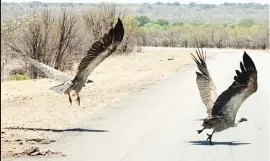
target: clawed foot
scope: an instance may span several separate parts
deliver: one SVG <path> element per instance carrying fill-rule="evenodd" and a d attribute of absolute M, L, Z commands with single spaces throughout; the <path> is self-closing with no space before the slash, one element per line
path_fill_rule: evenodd
<path fill-rule="evenodd" d="M 212 140 L 211 142 L 212 138 L 212 135 L 208 134 L 206 135 L 208 135 L 207 142 L 209 139 L 209 143 L 212 145 L 213 145 Z"/>
<path fill-rule="evenodd" d="M 72 106 L 72 100 L 70 94 L 68 95 L 69 97 L 69 101 L 71 104 Z"/>
<path fill-rule="evenodd" d="M 80 106 L 80 97 L 78 96 L 76 100 L 79 106 Z"/>

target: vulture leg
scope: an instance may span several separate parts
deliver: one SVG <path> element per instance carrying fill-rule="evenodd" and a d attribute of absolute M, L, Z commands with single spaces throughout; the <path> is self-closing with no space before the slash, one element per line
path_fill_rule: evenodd
<path fill-rule="evenodd" d="M 210 134 L 207 134 L 208 136 L 207 140 L 209 140 L 209 142 L 212 146 L 213 145 L 212 140 L 211 142 L 212 138 L 212 137 L 215 131 L 215 128 L 210 136 Z"/>
<path fill-rule="evenodd" d="M 203 129 L 199 130 L 197 130 L 198 134 L 199 134 L 206 128 L 204 127 Z"/>
<path fill-rule="evenodd" d="M 76 102 L 77 100 L 79 107 L 80 105 L 80 97 L 78 93 L 76 91 L 77 97 Z"/>
<path fill-rule="evenodd" d="M 72 100 L 69 92 L 68 91 L 69 101 L 71 104 L 72 106 Z"/>

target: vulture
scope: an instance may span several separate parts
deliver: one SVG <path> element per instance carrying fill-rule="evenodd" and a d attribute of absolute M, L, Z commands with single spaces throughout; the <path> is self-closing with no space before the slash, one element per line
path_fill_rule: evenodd
<path fill-rule="evenodd" d="M 199 134 L 205 129 L 213 129 L 212 134 L 206 134 L 208 135 L 207 139 L 212 146 L 212 137 L 214 133 L 220 132 L 227 129 L 231 127 L 236 127 L 238 124 L 247 120 L 246 118 L 242 118 L 235 123 L 236 114 L 238 110 L 244 101 L 250 96 L 257 91 L 257 71 L 254 63 L 250 56 L 244 51 L 243 58 L 243 62 L 240 62 L 240 67 L 241 71 L 237 70 L 235 71 L 236 73 L 233 83 L 230 85 L 228 89 L 223 92 L 217 97 L 215 85 L 211 77 L 207 67 L 206 60 L 206 53 L 199 49 L 195 50 L 198 59 L 194 54 L 190 53 L 197 66 L 200 72 L 196 72 L 196 81 L 197 85 L 202 101 L 206 107 L 208 116 L 207 118 L 203 119 L 202 130 L 197 130 Z"/>
<path fill-rule="evenodd" d="M 93 70 L 104 60 L 114 52 L 122 41 L 124 37 L 124 28 L 121 20 L 118 18 L 117 24 L 113 27 L 98 40 L 92 44 L 91 48 L 88 51 L 86 55 L 81 61 L 79 65 L 75 76 L 71 76 L 50 67 L 42 63 L 37 62 L 37 61 L 26 56 L 23 56 L 26 60 L 39 69 L 49 78 L 62 81 L 63 83 L 59 85 L 49 88 L 58 93 L 63 93 L 67 94 L 69 98 L 69 101 L 72 105 L 72 101 L 70 93 L 73 89 L 77 96 L 76 102 L 80 105 L 80 98 L 79 93 L 86 83 L 92 83 L 93 81 L 87 78 Z M 13 48 L 14 51 L 21 52 L 17 49 Z"/>

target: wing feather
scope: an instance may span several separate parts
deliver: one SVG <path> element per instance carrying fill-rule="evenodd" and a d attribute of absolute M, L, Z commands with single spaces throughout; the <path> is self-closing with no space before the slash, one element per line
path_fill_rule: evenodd
<path fill-rule="evenodd" d="M 201 52 L 198 48 L 197 51 L 195 48 L 196 54 L 198 58 L 195 57 L 195 55 L 191 54 L 193 59 L 197 65 L 198 68 L 200 72 L 196 72 L 196 80 L 197 86 L 199 90 L 202 101 L 205 105 L 206 106 L 208 115 L 211 116 L 212 110 L 212 108 L 217 97 L 215 84 L 214 83 L 207 68 L 206 61 L 206 53 L 203 53 L 203 51 L 201 48 Z"/>
<path fill-rule="evenodd" d="M 241 72 L 237 70 L 236 71 L 237 76 L 234 76 L 234 81 L 230 87 L 221 94 L 220 95 L 217 99 L 215 103 L 212 111 L 212 115 L 215 116 L 232 116 L 234 120 L 235 118 L 236 114 L 242 103 L 251 95 L 257 91 L 257 71 L 254 62 L 246 52 L 244 52 L 243 58 L 243 62 L 244 63 L 240 62 L 240 66 Z"/>
<path fill-rule="evenodd" d="M 104 34 L 102 38 L 94 43 L 89 50 L 86 56 L 83 58 L 78 67 L 76 78 L 78 79 L 78 77 L 86 79 L 91 72 L 106 58 L 112 54 L 116 49 L 118 45 L 119 44 L 120 44 L 124 36 L 124 28 L 121 20 L 118 17 L 118 21 L 114 28 L 111 28 L 108 33 Z"/>
<path fill-rule="evenodd" d="M 15 48 L 11 46 L 12 50 L 16 51 L 19 55 L 20 56 L 27 62 L 39 69 L 46 77 L 60 81 L 64 82 L 68 80 L 73 78 L 74 76 L 66 74 L 67 73 L 62 72 L 51 67 L 43 63 L 37 61 L 24 54 L 23 53 L 23 52 L 18 49 Z"/>

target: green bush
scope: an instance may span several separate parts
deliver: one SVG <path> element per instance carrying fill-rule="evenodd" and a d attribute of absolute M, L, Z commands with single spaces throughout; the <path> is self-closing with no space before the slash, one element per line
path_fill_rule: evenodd
<path fill-rule="evenodd" d="M 30 78 L 28 74 L 17 74 L 12 76 L 12 80 L 26 80 L 30 79 Z"/>

